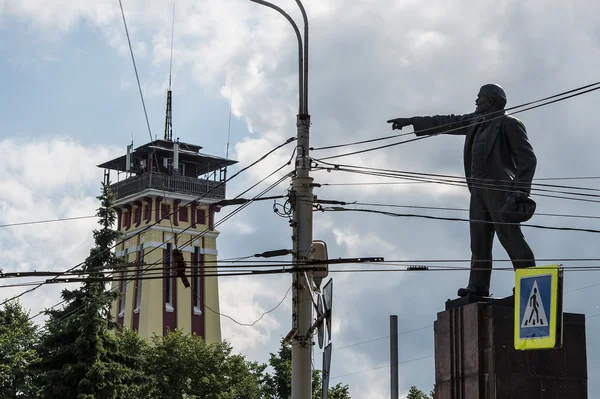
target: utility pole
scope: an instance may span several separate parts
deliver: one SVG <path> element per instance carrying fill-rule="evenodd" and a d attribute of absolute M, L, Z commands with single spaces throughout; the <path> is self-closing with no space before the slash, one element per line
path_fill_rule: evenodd
<path fill-rule="evenodd" d="M 292 329 L 287 338 L 292 338 L 292 390 L 291 399 L 311 399 L 312 395 L 312 317 L 313 304 L 311 287 L 312 281 L 312 272 L 305 270 L 304 264 L 312 260 L 313 226 L 313 180 L 310 176 L 310 158 L 309 154 L 310 142 L 309 130 L 310 126 L 310 117 L 308 109 L 308 19 L 303 5 L 300 0 L 295 0 L 303 16 L 304 28 L 304 41 L 294 20 L 278 6 L 263 0 L 249 0 L 275 10 L 285 17 L 294 29 L 298 42 L 299 76 L 299 109 L 297 117 L 297 141 L 295 169 L 290 196 L 290 201 L 293 207 L 292 230 L 293 252 L 293 261 L 296 271 L 293 275 L 292 320 Z"/>
<path fill-rule="evenodd" d="M 399 387 L 398 380 L 399 376 L 398 371 L 398 315 L 390 315 L 390 365 L 391 363 L 390 372 L 390 381 L 391 385 L 390 387 L 391 399 L 399 399 Z"/>

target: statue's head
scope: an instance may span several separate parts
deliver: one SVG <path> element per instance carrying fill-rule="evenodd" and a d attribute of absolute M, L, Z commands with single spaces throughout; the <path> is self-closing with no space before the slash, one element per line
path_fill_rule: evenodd
<path fill-rule="evenodd" d="M 476 102 L 476 113 L 481 113 L 483 114 L 496 111 L 503 110 L 507 102 L 507 98 L 505 92 L 502 87 L 496 84 L 486 84 L 480 88 Z"/>

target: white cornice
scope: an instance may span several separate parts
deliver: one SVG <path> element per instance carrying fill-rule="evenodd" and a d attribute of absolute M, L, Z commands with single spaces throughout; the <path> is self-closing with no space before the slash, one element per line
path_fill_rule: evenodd
<path fill-rule="evenodd" d="M 216 238 L 219 236 L 220 232 L 215 230 L 211 231 L 206 231 L 198 232 L 193 229 L 189 229 L 185 230 L 181 228 L 170 227 L 155 225 L 148 228 L 143 232 L 152 231 L 158 231 L 179 234 L 187 234 L 197 236 L 203 236 L 207 237 Z M 139 227 L 132 230 L 128 231 L 122 234 L 122 239 L 127 239 L 138 234 L 140 230 L 144 229 L 146 227 Z"/>
<path fill-rule="evenodd" d="M 144 250 L 156 248 L 166 249 L 166 244 L 163 242 L 144 242 L 143 244 Z M 204 248 L 199 248 L 199 253 L 202 254 L 218 256 L 218 250 L 214 249 Z M 184 252 L 188 252 L 193 253 L 194 249 L 197 245 L 188 245 L 177 248 Z M 125 249 L 130 254 L 139 251 L 140 247 L 138 246 L 132 246 Z M 114 252 L 116 256 L 119 257 L 124 255 L 125 251 L 118 250 Z"/>
<path fill-rule="evenodd" d="M 114 201 L 114 206 L 121 206 L 127 203 L 138 200 L 143 201 L 143 197 L 163 197 L 170 201 L 177 199 L 187 202 L 196 201 L 201 204 L 208 205 L 222 200 L 224 198 L 205 197 L 199 198 L 198 196 L 159 190 L 155 189 L 147 189 L 136 193 L 132 194 Z"/>

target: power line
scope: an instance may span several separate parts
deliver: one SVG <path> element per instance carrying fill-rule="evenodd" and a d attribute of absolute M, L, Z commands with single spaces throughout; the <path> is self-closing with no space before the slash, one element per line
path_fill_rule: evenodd
<path fill-rule="evenodd" d="M 119 1 L 121 12 L 129 47 L 139 91 L 149 136 L 151 143 L 153 138 L 143 94 L 138 72 L 135 60 L 132 46 L 124 12 L 121 0 Z M 175 15 L 175 9 L 173 6 L 173 13 L 171 49 L 171 60 L 169 74 L 169 95 L 170 97 L 171 83 L 172 52 L 173 46 L 174 25 Z M 152 150 L 152 155 L 156 163 L 157 170 L 160 170 L 160 166 L 156 152 L 153 148 Z M 172 233 L 175 238 L 175 246 L 177 249 L 177 241 L 172 221 L 169 216 L 169 222 Z M 162 187 L 163 197 L 167 197 L 164 187 Z M 170 103 L 169 101 L 167 112 L 170 113 Z M 168 113 L 167 120 L 169 122 L 170 115 Z M 164 129 L 168 129 L 166 125 Z"/>
<path fill-rule="evenodd" d="M 226 179 L 207 191 L 207 192 L 194 200 L 190 201 L 182 207 L 190 206 L 194 202 L 204 197 L 217 188 L 223 185 L 244 171 L 265 159 L 268 156 L 275 151 L 293 141 L 296 140 L 296 137 L 291 137 L 284 143 L 268 152 L 256 161 L 237 172 L 232 176 L 230 178 Z M 129 237 L 124 240 L 118 242 L 106 250 L 99 253 L 72 267 L 69 271 L 76 269 L 92 259 L 105 253 L 105 251 L 110 251 L 125 241 L 130 239 L 138 235 L 159 223 L 166 217 L 170 218 L 177 211 L 177 209 L 167 215 L 163 215 L 160 219 L 137 232 L 133 237 Z M 121 11 L 134 66 L 137 78 L 138 76 L 132 49 L 121 0 L 119 0 Z M 19 298 L 26 294 L 34 291 L 39 288 L 44 284 L 41 284 L 23 292 L 4 301 L 0 305 L 1 306 L 8 302 Z M 149 132 L 151 136 L 151 131 L 148 119 L 140 83 L 138 77 L 138 86 L 141 96 Z M 175 237 L 177 236 L 173 233 Z"/>
<path fill-rule="evenodd" d="M 96 218 L 98 216 L 96 215 L 91 215 L 87 216 L 82 216 L 51 219 L 35 221 L 21 222 L 6 224 L 2 224 L 1 223 L 0 228 L 5 227 L 10 227 L 28 225 L 57 222 L 77 220 L 92 218 Z"/>
<path fill-rule="evenodd" d="M 253 202 L 258 200 L 267 192 L 278 185 L 290 175 L 289 172 L 276 182 L 250 200 L 246 200 L 240 207 L 231 212 L 213 226 L 213 228 L 218 226 L 248 206 Z M 248 192 L 252 189 L 283 169 L 283 168 L 291 163 L 296 150 L 294 149 L 288 162 L 284 164 L 268 175 L 241 193 L 234 197 L 233 201 L 240 200 L 240 197 Z M 203 231 L 191 236 L 182 246 L 184 247 L 205 233 L 211 230 L 210 226 Z M 144 273 L 153 266 L 159 264 L 160 261 L 156 261 L 141 272 Z M 146 256 L 161 247 L 158 246 L 151 249 L 143 255 Z M 192 224 L 178 233 L 182 234 L 193 226 Z M 241 171 L 236 172 L 230 179 L 238 175 Z M 293 141 L 291 138 L 286 143 Z M 206 222 L 207 215 L 204 222 Z"/>
<path fill-rule="evenodd" d="M 390 367 L 390 364 L 389 364 L 369 369 L 345 374 L 336 376 L 334 377 L 330 377 L 330 380 L 337 379 L 349 376 L 363 373 Z M 421 357 L 403 361 L 398 362 L 398 364 L 405 364 L 430 358 L 431 358 L 435 355 L 429 355 L 427 356 Z"/>
<path fill-rule="evenodd" d="M 506 188 L 500 188 L 503 186 L 479 183 L 469 185 L 463 181 L 455 181 L 443 179 L 438 179 L 392 175 L 388 175 L 380 173 L 354 170 L 340 168 L 334 170 L 343 172 L 366 175 L 391 178 L 410 180 L 416 181 L 424 183 L 445 185 L 464 188 L 464 187 L 473 188 L 481 188 L 493 191 L 511 193 L 518 189 L 518 186 L 512 189 Z M 584 202 L 600 203 L 600 200 L 570 197 L 561 195 L 545 194 L 535 192 L 530 195 L 541 197 L 561 199 Z M 539 189 L 532 186 L 532 191 L 541 191 L 555 193 L 564 193 L 572 195 L 599 197 L 600 196 L 591 194 L 563 192 L 556 190 Z"/>
<path fill-rule="evenodd" d="M 371 339 L 350 344 L 337 348 L 332 349 L 335 350 L 340 350 L 361 345 L 386 339 L 391 337 L 387 335 L 380 337 Z M 428 325 L 423 327 L 422 327 L 400 332 L 399 331 L 398 335 L 410 334 L 411 333 L 433 328 L 433 325 Z M 595 287 L 600 286 L 600 282 L 596 284 L 594 284 L 566 291 L 563 293 L 566 294 L 573 293 L 579 291 Z M 586 317 L 587 318 L 592 318 L 600 316 L 600 313 Z M 320 352 L 316 355 L 322 354 L 324 352 Z"/>
<path fill-rule="evenodd" d="M 105 282 L 126 282 L 125 285 L 133 281 L 138 281 L 160 279 L 166 278 L 164 272 L 173 269 L 163 268 L 161 269 L 154 269 L 139 276 L 135 275 L 134 276 L 116 277 L 112 276 L 106 277 L 83 277 L 79 276 L 47 280 L 41 282 L 47 284 L 84 283 Z M 466 266 L 464 267 L 420 266 L 422 269 L 405 268 L 403 269 L 330 269 L 329 273 L 396 273 L 400 272 L 404 273 L 409 272 L 417 273 L 430 272 L 456 272 L 461 271 L 484 270 L 479 268 Z M 252 276 L 294 273 L 291 267 L 267 270 L 261 269 L 242 269 L 208 273 L 204 272 L 203 276 L 210 277 L 227 277 Z M 590 265 L 588 266 L 581 266 L 563 267 L 563 272 L 583 272 L 600 271 L 600 265 Z M 1 285 L 0 288 L 11 287 L 23 287 L 38 284 L 34 282 Z M 502 268 L 494 268 L 495 271 L 513 272 L 515 270 L 511 267 L 506 267 Z M 599 286 L 600 283 L 577 289 L 579 290 Z M 194 274 L 184 274 L 181 276 L 190 277 L 194 277 Z M 39 274 L 23 277 L 37 277 L 42 276 Z M 316 268 L 304 268 L 307 270 L 320 270 Z M 53 308 L 65 302 L 64 301 L 52 307 Z M 199 269 L 195 266 L 192 270 Z"/>
<path fill-rule="evenodd" d="M 232 317 L 221 313 L 214 310 L 209 307 L 204 302 L 200 297 L 197 292 L 194 293 L 197 299 L 202 302 L 203 306 L 212 312 L 220 316 L 225 317 L 230 320 L 239 325 L 245 327 L 252 327 L 262 320 L 264 316 L 278 309 L 285 300 L 293 286 L 291 284 L 284 296 L 279 302 L 278 304 L 269 310 L 263 312 L 261 316 L 257 319 L 251 323 L 245 323 L 239 322 Z"/>
<path fill-rule="evenodd" d="M 484 182 L 476 182 L 469 185 L 463 178 L 451 177 L 451 179 L 443 178 L 417 177 L 418 173 L 412 172 L 408 172 L 412 175 L 406 175 L 401 173 L 388 173 L 368 170 L 373 168 L 354 167 L 357 169 L 367 169 L 367 171 L 361 171 L 336 165 L 332 168 L 328 168 L 316 167 L 315 169 L 323 169 L 329 171 L 335 171 L 380 177 L 393 178 L 433 184 L 441 184 L 459 187 L 482 188 L 494 191 L 511 193 L 518 189 L 520 183 L 512 181 L 510 183 L 515 187 L 511 188 L 503 188 L 502 182 L 498 181 L 501 184 L 495 184 Z M 531 191 L 536 191 L 535 196 L 587 202 L 600 203 L 600 200 L 581 198 L 568 197 L 560 195 L 544 194 L 538 193 L 538 191 L 571 195 L 600 198 L 599 194 L 592 194 L 572 192 L 539 188 L 532 184 Z M 597 189 L 573 187 L 574 189 L 597 190 Z M 421 173 L 424 175 L 433 175 L 431 174 Z M 484 179 L 471 179 L 474 180 L 486 180 Z"/>
<path fill-rule="evenodd" d="M 337 183 L 320 183 L 320 187 L 329 186 L 361 186 L 384 185 L 406 185 L 417 184 L 430 183 L 425 181 L 413 181 L 391 182 L 387 182 L 373 181 L 371 182 L 359 182 Z M 600 177 L 591 176 L 591 177 L 553 178 L 548 178 L 536 179 L 539 180 L 570 180 L 593 179 L 600 179 Z"/>
<path fill-rule="evenodd" d="M 416 141 L 427 138 L 460 130 L 476 125 L 477 122 L 463 126 L 446 130 L 442 132 L 438 132 L 399 142 L 351 152 L 325 157 L 321 160 L 331 159 L 364 153 L 387 148 Z M 507 115 L 512 115 L 545 106 L 551 104 L 595 91 L 600 89 L 600 86 L 589 89 L 557 99 L 533 106 L 522 109 L 509 114 Z M 438 130 L 448 125 L 442 125 L 431 128 L 420 130 L 419 133 L 422 133 L 426 131 L 431 131 Z M 486 120 L 489 121 L 505 117 L 504 113 Z M 586 86 L 587 87 L 596 85 L 598 83 Z M 575 91 L 579 91 L 576 88 Z"/>
<path fill-rule="evenodd" d="M 379 341 L 385 339 L 390 338 L 390 335 L 380 337 L 347 345 L 333 350 L 339 350 L 360 345 L 373 342 Z M 336 379 L 348 376 L 376 370 L 389 367 L 391 365 L 385 365 L 369 369 L 341 375 L 334 377 L 329 378 L 331 379 Z M 423 327 L 401 332 L 397 335 L 401 335 L 419 331 L 433 328 L 433 325 L 429 325 Z M 566 294 L 578 291 L 589 288 L 595 287 L 600 285 L 600 284 L 596 284 L 583 287 L 563 292 Z M 433 354 L 428 356 L 422 357 L 409 360 L 403 362 L 399 362 L 399 364 L 406 363 L 410 363 L 416 361 L 422 360 L 433 357 Z M 592 319 L 590 318 L 600 317 L 600 312 L 586 317 L 586 319 Z M 323 354 L 321 352 L 316 354 Z"/>
<path fill-rule="evenodd" d="M 507 108 L 504 111 L 510 111 L 516 109 L 521 108 L 545 101 L 560 97 L 596 86 L 600 84 L 600 82 L 597 82 L 586 85 L 557 94 L 537 100 L 515 106 Z M 368 143 L 406 136 L 414 133 L 413 131 L 408 133 L 397 134 L 378 138 L 342 144 L 313 148 L 313 146 L 309 149 L 315 151 L 320 150 L 331 149 L 355 145 Z M 453 124 L 446 124 L 435 128 L 425 129 L 421 131 L 426 131 L 450 126 Z M 478 116 L 469 120 L 474 120 L 480 117 Z"/>
<path fill-rule="evenodd" d="M 486 184 L 492 187 L 499 184 L 509 184 L 519 186 L 534 186 L 569 189 L 576 190 L 600 192 L 600 188 L 592 188 L 577 186 L 571 186 L 541 183 L 537 183 L 537 181 L 566 180 L 600 179 L 600 176 L 592 176 L 582 177 L 578 176 L 572 177 L 556 177 L 534 178 L 531 183 L 518 181 L 509 179 L 508 180 L 498 179 L 469 177 L 454 175 L 410 171 L 393 169 L 377 168 L 360 165 L 339 164 L 328 162 L 315 158 L 314 160 L 330 166 L 330 168 L 325 168 L 316 166 L 315 169 L 325 169 L 329 171 L 342 170 L 364 170 L 372 172 L 380 172 L 382 177 L 416 177 L 441 178 L 447 181 L 455 181 L 477 183 L 482 184 Z"/>
<path fill-rule="evenodd" d="M 182 208 L 189 206 L 194 202 L 199 200 L 205 197 L 213 191 L 230 181 L 239 175 L 262 161 L 274 152 L 297 139 L 295 137 L 291 137 L 283 143 L 264 154 L 252 163 L 241 169 L 230 177 L 211 188 L 205 193 L 183 205 Z M 143 233 L 159 223 L 164 219 L 168 217 L 170 218 L 174 213 L 180 211 L 176 209 L 172 212 L 166 215 L 161 215 L 161 217 L 153 223 L 146 226 L 137 232 L 132 236 L 119 241 L 104 251 L 102 251 L 88 258 L 82 262 L 72 267 L 67 271 L 71 271 L 85 264 L 85 262 L 92 260 L 108 251 L 112 250 L 126 241 L 131 239 Z M 8 302 L 19 298 L 26 294 L 34 291 L 40 288 L 42 286 L 40 285 L 23 292 L 4 301 L 0 305 L 1 306 Z"/>
<path fill-rule="evenodd" d="M 535 178 L 529 183 L 512 180 L 508 180 L 485 178 L 478 178 L 453 175 L 419 172 L 392 169 L 376 168 L 360 165 L 338 164 L 324 161 L 320 159 L 314 158 L 315 160 L 331 167 L 321 167 L 317 164 L 314 169 L 323 169 L 328 171 L 347 170 L 353 171 L 355 170 L 362 171 L 377 172 L 381 175 L 375 174 L 373 176 L 388 177 L 414 177 L 441 178 L 445 181 L 454 181 L 486 184 L 492 187 L 499 184 L 509 184 L 517 186 L 524 186 L 560 188 L 576 190 L 600 192 L 600 188 L 593 188 L 577 186 L 571 186 L 541 183 L 536 183 L 538 181 L 600 179 L 600 176 L 592 176 L 582 177 L 578 176 L 572 177 L 557 177 Z M 391 183 L 389 182 L 362 182 L 360 183 L 326 183 L 321 185 L 359 185 L 382 184 L 399 184 L 396 182 Z M 403 184 L 429 182 L 427 181 L 412 181 L 410 182 L 402 182 Z"/>
<path fill-rule="evenodd" d="M 223 223 L 229 218 L 239 212 L 247 206 L 254 200 L 260 197 L 270 190 L 278 185 L 290 175 L 288 173 L 260 193 L 255 196 L 250 202 L 247 202 L 235 210 L 231 212 L 214 226 L 215 227 Z M 182 245 L 184 246 L 193 241 L 197 237 L 203 234 L 211 228 L 209 228 L 193 237 Z M 140 275 L 142 275 L 148 271 L 152 266 L 157 264 L 161 261 L 157 261 L 147 267 L 141 271 Z M 272 175 L 280 170 L 290 162 L 282 165 L 282 166 L 266 177 L 261 180 L 261 182 Z M 63 301 L 50 308 L 54 308 L 66 302 L 64 299 Z M 30 320 L 40 315 L 45 312 L 40 312 L 34 316 L 30 317 Z M 229 178 L 229 180 L 233 178 L 243 171 L 244 169 L 235 174 Z M 154 247 L 148 253 L 143 254 L 146 255 L 160 247 Z M 77 312 L 84 307 L 80 306 L 73 311 Z M 54 320 L 54 323 L 62 321 L 62 319 Z M 129 284 L 133 279 L 124 283 L 125 285 Z M 72 318 L 76 313 L 72 315 L 64 315 Z M 247 192 L 249 190 L 245 190 L 241 195 Z M 291 141 L 293 140 L 288 140 L 286 144 Z M 113 292 L 118 289 L 112 289 Z M 264 155 L 260 160 L 264 159 Z M 257 185 L 251 186 L 253 187 Z M 248 167 L 244 168 L 247 169 Z"/>
<path fill-rule="evenodd" d="M 386 207 L 399 208 L 414 209 L 431 210 L 454 211 L 468 212 L 471 210 L 467 208 L 439 207 L 431 206 L 406 205 L 394 204 L 370 203 L 366 203 L 355 201 L 351 202 L 346 202 L 340 205 L 359 205 L 363 206 Z M 600 216 L 570 214 L 544 213 L 540 213 L 536 212 L 535 215 L 538 216 L 561 217 L 570 218 L 597 219 L 600 219 Z M 516 212 L 504 211 L 497 211 L 500 213 L 514 213 Z"/>
<path fill-rule="evenodd" d="M 379 341 L 390 337 L 389 335 L 381 337 L 377 338 L 376 338 L 347 345 L 332 349 L 333 351 L 338 350 L 346 349 L 348 348 L 357 346 L 362 345 L 367 343 Z M 415 332 L 433 328 L 433 325 L 423 327 L 409 330 L 400 332 L 399 331 L 398 335 L 403 335 Z M 324 353 L 322 352 L 318 352 L 316 355 Z"/>
<path fill-rule="evenodd" d="M 275 183 L 265 190 L 256 196 L 251 200 L 247 201 L 238 208 L 227 215 L 217 223 L 213 226 L 216 227 L 221 224 L 238 213 L 253 202 L 259 199 L 263 195 L 270 190 L 278 185 L 289 176 L 289 172 L 281 178 Z M 270 174 L 265 177 L 248 189 L 234 198 L 234 200 L 238 198 L 270 177 L 277 173 L 282 169 L 290 163 L 288 162 L 280 167 Z M 194 240 L 210 230 L 210 226 L 201 232 L 191 236 L 182 246 L 184 247 L 189 244 L 193 242 Z M 160 248 L 158 245 L 144 254 L 145 256 Z M 177 234 L 182 234 L 186 231 L 192 227 L 192 224 L 186 228 Z M 157 265 L 159 261 L 157 261 L 141 272 L 144 273 L 153 265 Z"/>
<path fill-rule="evenodd" d="M 148 131 L 150 135 L 150 141 L 153 140 L 147 111 L 142 91 L 141 85 L 133 51 L 128 29 L 123 8 L 122 1 L 120 0 L 119 1 L 122 17 L 124 24 L 129 47 L 134 69 L 139 91 L 144 113 Z"/>
<path fill-rule="evenodd" d="M 352 264 L 363 265 L 367 263 L 354 258 L 350 259 L 331 259 L 318 262 L 302 263 L 278 263 L 258 265 L 254 264 L 243 264 L 219 265 L 214 262 L 205 262 L 200 266 L 190 266 L 189 270 L 201 270 L 206 268 L 227 269 L 223 271 L 215 271 L 213 275 L 226 276 L 232 273 L 251 273 L 258 274 L 275 269 L 275 272 L 288 272 L 294 267 L 301 266 L 306 270 L 320 270 L 325 263 L 332 263 L 329 267 L 329 271 L 334 273 L 369 272 L 414 272 L 479 270 L 470 266 L 443 266 L 412 262 L 404 263 L 400 261 L 380 261 L 370 262 L 366 264 L 373 265 L 404 267 L 404 269 L 331 269 L 332 265 Z M 50 276 L 54 276 L 58 273 L 75 277 L 80 277 L 92 274 L 98 270 L 92 272 L 79 271 L 67 273 L 52 271 L 14 272 L 0 273 L 0 279 L 11 278 L 28 278 Z M 171 267 L 159 267 L 147 271 L 140 277 L 126 277 L 122 278 L 110 276 L 99 278 L 80 279 L 68 278 L 68 282 L 89 281 L 124 281 L 149 279 L 155 276 L 163 276 L 164 271 L 170 271 Z M 116 272 L 128 272 L 143 266 L 157 266 L 170 264 L 158 261 L 152 263 L 132 262 Z M 563 266 L 563 271 L 595 271 L 600 269 L 600 265 Z M 538 262 L 584 262 L 598 261 L 600 259 L 538 259 Z M 55 283 L 66 282 L 66 279 L 53 279 L 46 280 L 50 284 Z M 501 267 L 493 270 L 504 271 L 513 271 L 513 267 Z M 459 262 L 482 262 L 486 260 L 462 260 Z M 444 261 L 428 261 L 431 262 L 452 262 L 457 260 L 446 260 Z M 28 282 L 22 285 L 26 286 L 33 283 Z M 538 266 L 539 270 L 545 266 Z M 504 260 L 512 262 L 516 260 Z M 589 288 L 595 285 L 582 288 Z M 502 262 L 502 260 L 494 260 Z M 113 275 L 116 273 L 108 273 Z"/>
<path fill-rule="evenodd" d="M 396 213 L 376 210 L 368 209 L 352 209 L 340 207 L 328 207 L 330 208 L 323 207 L 322 211 L 326 212 L 330 211 L 337 212 L 359 212 L 379 214 L 387 216 L 398 217 L 409 217 L 435 220 L 482 223 L 498 225 L 497 224 L 519 225 L 519 223 L 497 222 L 481 220 L 468 219 L 464 218 L 444 217 L 427 215 L 415 214 Z M 579 228 L 569 227 L 561 227 L 547 226 L 535 224 L 520 224 L 521 226 L 542 229 L 566 231 L 573 231 L 595 233 L 600 233 L 600 230 L 596 229 Z"/>

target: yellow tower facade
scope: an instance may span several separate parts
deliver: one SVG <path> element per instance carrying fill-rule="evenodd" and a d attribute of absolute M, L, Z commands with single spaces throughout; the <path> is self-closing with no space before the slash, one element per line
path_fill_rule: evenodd
<path fill-rule="evenodd" d="M 167 331 L 176 329 L 199 335 L 209 342 L 221 341 L 219 308 L 218 279 L 216 275 L 217 243 L 218 232 L 214 226 L 214 216 L 218 209 L 217 203 L 225 198 L 225 168 L 236 161 L 201 154 L 199 146 L 171 140 L 156 140 L 135 149 L 128 145 L 126 154 L 100 165 L 110 177 L 110 171 L 117 171 L 118 181 L 110 185 L 116 199 L 117 227 L 122 234 L 122 242 L 116 248 L 116 254 L 127 262 L 127 268 L 116 272 L 112 288 L 120 294 L 112 308 L 113 317 L 124 327 L 134 330 L 147 340 L 155 334 L 164 335 Z M 173 250 L 181 250 L 187 267 L 184 273 L 189 287 L 185 286 L 176 268 L 173 256 Z"/>

